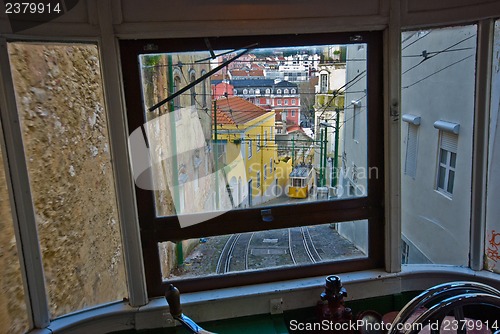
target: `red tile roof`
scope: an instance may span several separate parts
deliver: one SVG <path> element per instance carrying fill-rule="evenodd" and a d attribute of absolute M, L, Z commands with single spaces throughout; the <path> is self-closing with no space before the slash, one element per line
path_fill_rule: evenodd
<path fill-rule="evenodd" d="M 304 132 L 304 131 L 300 126 L 296 125 L 292 125 L 287 127 L 287 132 L 289 133 L 297 131 Z"/>
<path fill-rule="evenodd" d="M 264 75 L 264 71 L 261 69 L 257 69 L 255 70 L 251 70 L 249 73 L 250 76 L 256 76 L 263 77 Z"/>
<path fill-rule="evenodd" d="M 230 72 L 232 76 L 242 77 L 243 76 L 247 76 L 249 75 L 247 71 L 243 70 L 231 70 Z"/>
<path fill-rule="evenodd" d="M 217 124 L 236 125 L 242 125 L 250 121 L 268 113 L 265 109 L 258 106 L 238 96 L 230 96 L 228 97 L 223 97 L 217 100 Z M 212 118 L 213 116 L 213 108 L 212 106 Z"/>

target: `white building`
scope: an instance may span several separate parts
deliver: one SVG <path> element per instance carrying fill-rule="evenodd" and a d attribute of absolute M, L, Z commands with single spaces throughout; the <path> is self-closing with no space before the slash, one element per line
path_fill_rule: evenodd
<path fill-rule="evenodd" d="M 368 180 L 369 176 L 377 177 L 377 171 L 369 169 L 367 157 L 368 152 L 367 113 L 367 96 L 366 92 L 367 84 L 366 74 L 367 68 L 366 62 L 361 60 L 366 59 L 367 52 L 365 44 L 356 44 L 347 46 L 347 53 L 345 89 L 343 117 L 341 116 L 340 136 L 341 140 L 339 147 L 341 158 L 339 174 L 339 185 L 337 191 L 337 196 L 343 198 L 367 196 L 368 192 Z M 339 233 L 353 242 L 362 250 L 368 251 L 368 225 L 366 220 L 359 222 L 349 222 L 336 225 Z"/>
<path fill-rule="evenodd" d="M 406 33 L 402 37 L 402 136 L 401 141 L 402 157 L 402 217 L 403 263 L 432 263 L 462 265 L 468 265 L 470 229 L 471 187 L 472 165 L 471 161 L 473 140 L 474 114 L 476 26 L 465 26 L 452 28 Z"/>

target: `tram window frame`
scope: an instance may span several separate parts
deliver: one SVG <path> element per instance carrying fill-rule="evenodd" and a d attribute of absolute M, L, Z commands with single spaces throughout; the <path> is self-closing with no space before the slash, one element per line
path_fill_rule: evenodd
<path fill-rule="evenodd" d="M 155 208 L 153 192 L 135 186 L 136 198 L 148 295 L 152 297 L 162 296 L 168 283 L 174 283 L 182 292 L 189 292 L 317 276 L 337 273 L 380 268 L 384 267 L 384 173 L 384 127 L 383 104 L 383 52 L 382 31 L 370 32 L 247 36 L 230 36 L 209 38 L 213 50 L 237 49 L 243 46 L 257 44 L 259 48 L 305 46 L 310 45 L 353 44 L 364 43 L 367 47 L 367 147 L 368 167 L 379 169 L 378 177 L 368 179 L 368 192 L 365 197 L 327 201 L 310 202 L 293 206 L 293 210 L 287 205 L 232 210 L 210 220 L 181 229 L 176 216 L 157 217 Z M 167 241 L 175 241 L 236 233 L 333 223 L 350 222 L 359 220 L 368 220 L 368 253 L 366 258 L 334 261 L 297 266 L 192 278 L 179 279 L 166 282 L 162 277 L 158 244 Z M 144 124 L 144 109 L 138 60 L 140 55 L 192 51 L 207 51 L 206 38 L 172 38 L 157 40 L 120 40 L 120 53 L 122 69 L 123 86 L 129 134 Z M 262 209 L 271 209 L 272 225 L 262 218 Z"/>

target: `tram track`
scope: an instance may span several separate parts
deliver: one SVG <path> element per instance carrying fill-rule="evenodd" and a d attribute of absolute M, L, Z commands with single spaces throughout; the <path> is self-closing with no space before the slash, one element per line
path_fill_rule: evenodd
<path fill-rule="evenodd" d="M 289 236 L 289 251 L 293 264 L 314 263 L 321 261 L 321 257 L 317 251 L 312 240 L 312 238 L 307 227 L 300 227 L 296 228 L 288 228 Z"/>
<path fill-rule="evenodd" d="M 249 270 L 251 266 L 254 270 L 255 263 L 250 264 L 250 259 L 252 243 L 254 239 L 255 232 L 249 232 L 247 233 L 233 234 L 226 240 L 218 259 L 216 269 L 216 274 L 224 274 L 230 272 Z M 316 263 L 322 260 L 314 244 L 314 242 L 309 230 L 307 227 L 297 227 L 293 228 L 288 228 L 288 249 L 289 257 L 294 265 L 301 264 Z M 272 251 L 280 248 L 273 248 L 267 249 L 257 245 L 257 250 L 263 250 Z M 266 236 L 265 240 L 273 240 L 276 236 L 273 234 Z M 260 257 L 265 255 L 256 255 Z M 281 237 L 286 237 L 286 234 Z"/>
<path fill-rule="evenodd" d="M 219 257 L 216 268 L 216 273 L 219 274 L 223 274 L 228 272 L 230 268 L 230 263 L 232 255 L 232 253 L 237 242 L 240 237 L 240 234 L 232 234 L 226 242 Z"/>
<path fill-rule="evenodd" d="M 250 233 L 232 234 L 225 244 L 219 257 L 216 269 L 216 274 L 222 274 L 234 271 L 240 271 L 247 270 L 249 267 L 248 259 L 250 250 L 250 246 L 254 232 Z"/>
<path fill-rule="evenodd" d="M 303 237 L 304 246 L 310 258 L 313 263 L 320 262 L 322 259 L 317 250 L 315 246 L 309 231 L 309 227 L 301 227 L 301 229 Z"/>

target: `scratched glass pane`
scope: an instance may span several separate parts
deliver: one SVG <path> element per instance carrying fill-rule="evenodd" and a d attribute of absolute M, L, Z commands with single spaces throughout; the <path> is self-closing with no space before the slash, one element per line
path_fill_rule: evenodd
<path fill-rule="evenodd" d="M 142 79 L 145 125 L 131 135 L 131 149 L 136 185 L 154 192 L 157 216 L 177 215 L 182 227 L 191 225 L 234 209 L 304 203 L 367 196 L 367 178 L 378 177 L 378 170 L 367 166 L 367 99 L 366 62 L 367 46 L 362 44 L 246 50 L 245 55 L 240 51 L 216 50 L 214 59 L 209 52 L 171 53 L 141 55 L 138 60 Z M 141 157 L 149 158 L 149 166 Z M 135 153 L 142 150 L 150 154 Z"/>
<path fill-rule="evenodd" d="M 330 261 L 366 258 L 368 253 L 368 224 L 367 219 L 353 222 L 347 222 L 272 230 L 224 235 L 186 241 L 182 242 L 185 249 L 192 249 L 181 259 L 177 257 L 175 266 L 171 256 L 167 256 L 175 249 L 176 245 L 167 241 L 158 245 L 161 261 L 163 279 L 189 278 L 210 275 L 218 275 L 236 272 L 261 270 L 282 267 L 304 265 Z"/>

